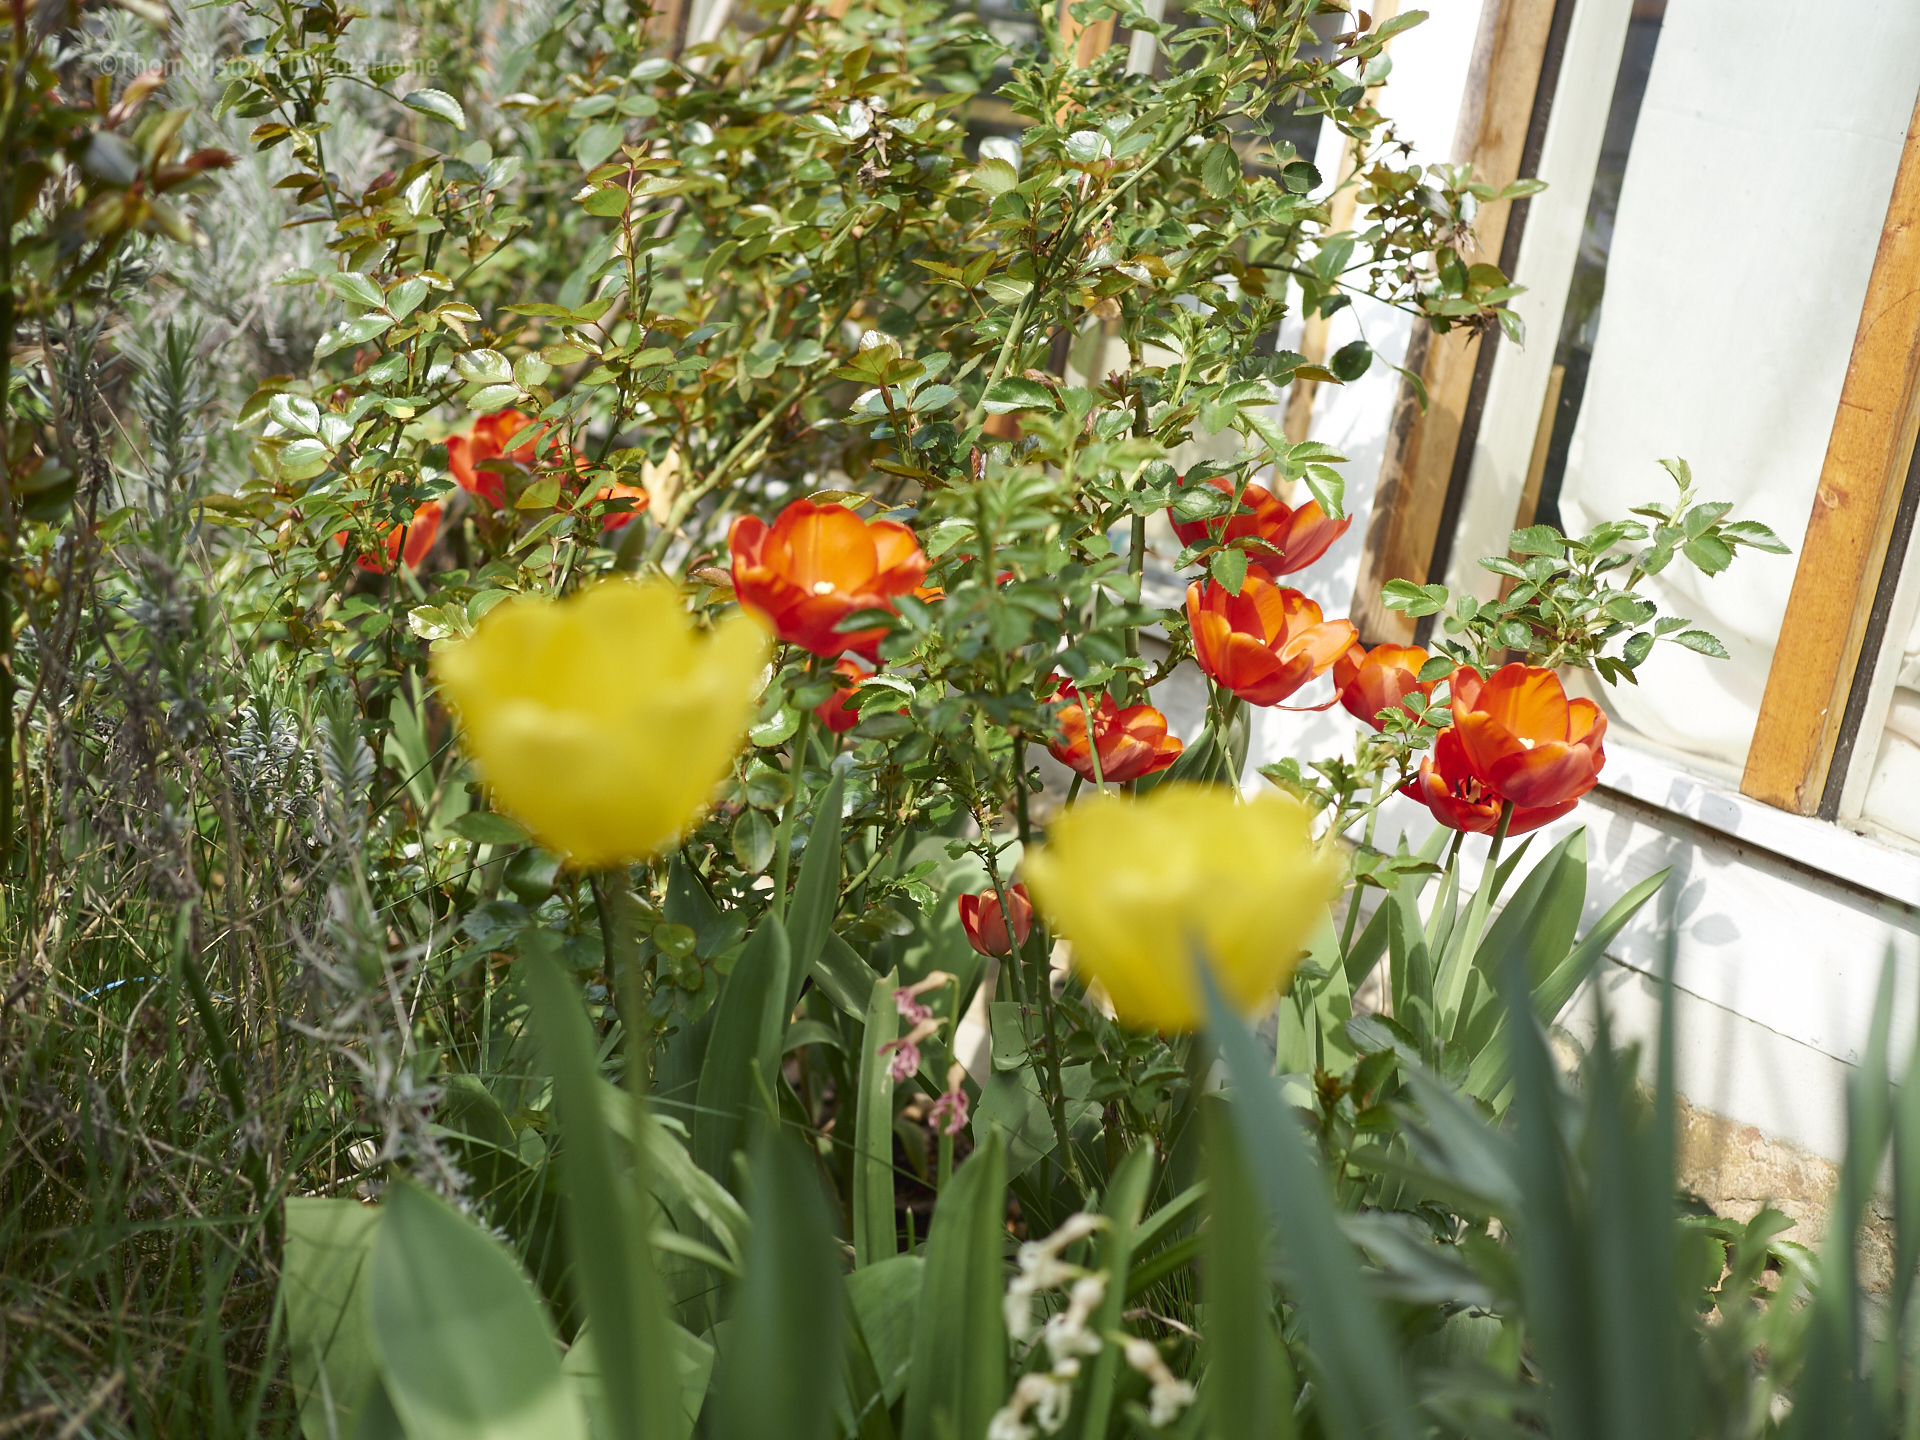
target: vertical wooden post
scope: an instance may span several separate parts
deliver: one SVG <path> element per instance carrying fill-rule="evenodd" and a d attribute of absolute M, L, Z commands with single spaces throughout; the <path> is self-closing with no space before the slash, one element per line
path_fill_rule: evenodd
<path fill-rule="evenodd" d="M 1833 426 L 1742 782 L 1745 794 L 1802 815 L 1818 811 L 1867 636 L 1872 608 L 1920 425 L 1920 112 L 1918 105 L 1908 131 Z"/>
<path fill-rule="evenodd" d="M 1403 385 L 1390 432 L 1350 615 L 1367 641 L 1412 642 L 1414 622 L 1380 605 L 1380 586 L 1395 577 L 1426 584 L 1480 351 L 1480 337 L 1457 328 L 1441 336 L 1420 325 L 1410 342 L 1406 368 L 1421 376 L 1430 401 L 1422 413 L 1411 385 Z M 1501 188 L 1518 177 L 1556 7 L 1538 0 L 1491 0 L 1466 99 L 1455 156 L 1472 164 L 1475 179 Z M 1482 256 L 1499 255 L 1511 201 L 1482 207 L 1472 231 Z"/>

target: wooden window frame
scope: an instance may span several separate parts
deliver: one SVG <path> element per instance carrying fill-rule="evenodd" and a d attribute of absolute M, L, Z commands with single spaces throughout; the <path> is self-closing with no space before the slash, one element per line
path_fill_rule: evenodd
<path fill-rule="evenodd" d="M 1918 101 L 1905 140 L 1832 430 L 1743 776 L 1742 793 L 1794 813 L 1834 818 L 1862 722 L 1920 489 L 1915 463 L 1916 434 L 1920 432 L 1920 108 Z M 1872 764 L 1873 750 L 1859 757 Z"/>
<path fill-rule="evenodd" d="M 1349 615 L 1367 642 L 1416 643 L 1416 622 L 1381 605 L 1381 588 L 1392 578 L 1427 584 L 1445 574 L 1498 340 L 1498 332 L 1474 333 L 1456 327 L 1442 335 L 1416 323 L 1404 368 L 1419 375 L 1427 396 L 1424 408 L 1414 385 L 1403 381 L 1396 402 Z M 1487 0 L 1454 148 L 1456 162 L 1471 162 L 1475 179 L 1502 188 L 1536 167 L 1575 0 Z M 1524 234 L 1526 200 L 1483 206 L 1472 225 L 1476 245 L 1511 275 Z"/>
<path fill-rule="evenodd" d="M 1873 736 L 1859 741 L 1901 569 L 1920 510 L 1920 140 L 1918 101 L 1905 140 L 1832 430 L 1740 788 L 1748 797 L 1796 814 L 1836 819 L 1850 764 L 1874 762 Z M 1379 603 L 1381 588 L 1392 578 L 1431 584 L 1446 572 L 1498 338 L 1418 327 L 1405 366 L 1420 376 L 1429 396 L 1423 411 L 1413 385 L 1403 382 L 1395 406 L 1350 614 L 1366 642 L 1417 643 L 1425 629 Z M 1455 150 L 1488 183 L 1504 184 L 1532 170 L 1551 105 L 1573 1 L 1489 0 Z M 1512 275 L 1525 223 L 1525 201 L 1483 209 L 1473 228 L 1483 251 L 1500 235 L 1499 262 Z M 1527 470 L 1532 487 L 1541 456 Z"/>

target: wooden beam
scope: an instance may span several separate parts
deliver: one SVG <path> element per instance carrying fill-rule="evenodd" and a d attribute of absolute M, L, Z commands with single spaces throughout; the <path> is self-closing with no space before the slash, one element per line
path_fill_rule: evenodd
<path fill-rule="evenodd" d="M 1430 402 L 1423 414 L 1411 385 L 1403 384 L 1382 466 L 1350 616 L 1368 642 L 1412 643 L 1415 623 L 1380 605 L 1380 588 L 1395 577 L 1427 584 L 1480 350 L 1480 338 L 1456 328 L 1441 336 L 1421 325 L 1410 343 L 1406 367 L 1423 378 Z M 1472 164 L 1475 179 L 1500 188 L 1518 178 L 1556 7 L 1536 0 L 1490 0 L 1470 77 L 1455 156 Z M 1481 207 L 1472 228 L 1481 256 L 1499 256 L 1511 201 Z"/>
<path fill-rule="evenodd" d="M 1084 25 L 1070 14 L 1071 0 L 1056 0 L 1058 12 L 1058 29 L 1064 46 L 1072 50 L 1075 67 L 1085 69 L 1112 44 L 1115 30 L 1115 18 L 1110 14 L 1089 25 Z"/>
<path fill-rule="evenodd" d="M 1862 652 L 1920 421 L 1920 111 L 1917 106 L 1907 134 L 1833 426 L 1742 782 L 1744 794 L 1797 813 L 1813 814 L 1819 807 Z"/>

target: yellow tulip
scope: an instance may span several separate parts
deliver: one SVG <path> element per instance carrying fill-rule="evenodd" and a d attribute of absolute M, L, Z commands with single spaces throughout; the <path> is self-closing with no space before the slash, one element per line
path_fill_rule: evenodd
<path fill-rule="evenodd" d="M 597 868 L 647 858 L 678 838 L 724 778 L 740 748 L 768 648 L 764 634 L 746 615 L 731 616 L 706 638 L 696 633 L 676 588 L 666 583 L 616 580 L 595 584 L 564 600 L 524 598 L 499 604 L 485 616 L 472 636 L 435 652 L 433 675 L 459 715 L 467 749 L 502 809 L 576 868 Z"/>
<path fill-rule="evenodd" d="M 1338 890 L 1341 866 L 1312 843 L 1307 809 L 1289 797 L 1269 793 L 1247 803 L 1223 788 L 1164 783 L 1141 799 L 1111 793 L 1076 804 L 1050 826 L 1047 843 L 1024 861 L 1029 891 L 1056 931 L 1071 942 L 1074 965 L 1087 979 L 1100 981 L 1121 1020 L 1135 1026 L 1183 1032 L 1205 1021 L 1204 993 L 1194 964 L 1203 954 L 1225 998 L 1246 1014 L 1263 1008 L 1290 982 L 1306 939 Z"/>

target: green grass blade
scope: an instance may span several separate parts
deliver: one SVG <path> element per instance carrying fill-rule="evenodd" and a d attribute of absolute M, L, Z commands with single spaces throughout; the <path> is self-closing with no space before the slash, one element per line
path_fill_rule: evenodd
<path fill-rule="evenodd" d="M 987 1138 L 956 1171 L 937 1202 L 927 1246 L 902 1429 L 903 1440 L 958 1440 L 981 1436 L 1008 1393 L 1007 1346 L 1003 1306 L 1006 1271 L 1003 1255 L 1005 1199 L 1005 1154 L 998 1132 L 990 1129 Z"/>
<path fill-rule="evenodd" d="M 771 1121 L 756 1121 L 749 1212 L 752 1224 L 745 1275 L 734 1297 L 715 1388 L 714 1440 L 829 1440 L 835 1402 L 841 1391 L 844 1305 L 840 1267 L 816 1168 L 795 1139 Z"/>
<path fill-rule="evenodd" d="M 783 1008 L 788 989 L 790 954 L 786 931 L 777 917 L 766 915 L 737 961 L 715 1006 L 715 1021 L 701 1069 L 691 1133 L 693 1159 L 705 1172 L 732 1188 L 732 1155 L 743 1145 L 745 1117 L 752 1111 L 763 1086 L 771 1094 L 778 1081 L 778 1066 L 788 1009 Z"/>
<path fill-rule="evenodd" d="M 836 772 L 822 791 L 809 820 L 807 842 L 786 918 L 787 931 L 791 946 L 791 961 L 786 990 L 786 1013 L 792 1012 L 804 983 L 821 954 L 838 907 L 842 860 L 844 775 Z"/>
<path fill-rule="evenodd" d="M 618 1174 L 612 1133 L 607 1124 L 605 1083 L 599 1073 L 593 1032 L 574 986 L 552 955 L 530 946 L 523 960 L 537 1029 L 553 1083 L 563 1142 L 561 1174 L 572 1286 L 592 1327 L 610 1425 L 616 1435 L 641 1440 L 663 1440 L 673 1433 L 678 1391 L 664 1299 L 645 1233 L 652 1207 L 647 1195 L 645 1146 L 633 1145 L 631 1177 Z"/>
<path fill-rule="evenodd" d="M 1560 1082 L 1539 1023 L 1534 1019 L 1523 972 L 1513 965 L 1500 978 L 1518 1095 L 1513 1103 L 1521 1217 L 1516 1228 L 1529 1333 L 1538 1362 L 1548 1379 L 1548 1409 L 1554 1434 L 1562 1440 L 1587 1440 L 1602 1433 L 1597 1427 L 1603 1411 L 1602 1380 L 1592 1364 L 1599 1345 L 1589 1326 L 1592 1312 L 1587 1247 L 1572 1160 L 1560 1123 Z"/>
<path fill-rule="evenodd" d="M 1100 1209 L 1110 1222 L 1101 1239 L 1100 1266 L 1109 1276 L 1106 1294 L 1093 1322 L 1094 1333 L 1105 1337 L 1120 1329 L 1137 1223 L 1152 1181 L 1154 1154 L 1152 1144 L 1144 1144 L 1128 1154 L 1115 1172 Z M 1092 1362 L 1083 1396 L 1082 1440 L 1105 1440 L 1112 1408 L 1114 1383 L 1121 1356 L 1117 1347 L 1109 1343 Z"/>
<path fill-rule="evenodd" d="M 1208 1224 L 1204 1234 L 1203 1290 L 1207 1321 L 1205 1349 L 1204 1396 L 1209 1434 L 1216 1440 L 1292 1440 L 1294 1381 L 1275 1328 L 1268 1227 L 1233 1121 L 1223 1105 L 1208 1104 L 1203 1122 L 1206 1141 Z"/>
<path fill-rule="evenodd" d="M 1315 1374 L 1318 1407 L 1334 1440 L 1359 1440 L 1363 1437 L 1409 1440 L 1415 1432 L 1403 1384 L 1396 1369 L 1382 1360 L 1393 1353 L 1384 1321 L 1364 1289 L 1358 1257 L 1338 1226 L 1327 1181 L 1312 1158 L 1300 1123 L 1281 1099 L 1249 1027 L 1226 1006 L 1209 974 L 1205 974 L 1212 1033 L 1234 1085 L 1230 1112 L 1258 1192 L 1281 1238 L 1281 1257 L 1291 1293 L 1305 1316 Z"/>
<path fill-rule="evenodd" d="M 856 1268 L 864 1267 L 893 1257 L 898 1251 L 893 1163 L 893 1084 L 888 1057 L 878 1054 L 878 1046 L 897 1037 L 899 1016 L 892 992 L 899 982 L 895 972 L 874 981 L 865 1016 L 858 1075 L 854 1152 L 851 1161 L 852 1219 Z"/>
<path fill-rule="evenodd" d="M 366 1282 L 382 1212 L 348 1198 L 292 1197 L 285 1202 L 286 1241 L 279 1287 L 286 1318 L 288 1351 L 302 1429 L 308 1440 L 330 1440 L 331 1435 L 352 1433 L 356 1416 L 364 1410 L 376 1373 L 372 1335 L 367 1323 Z"/>

